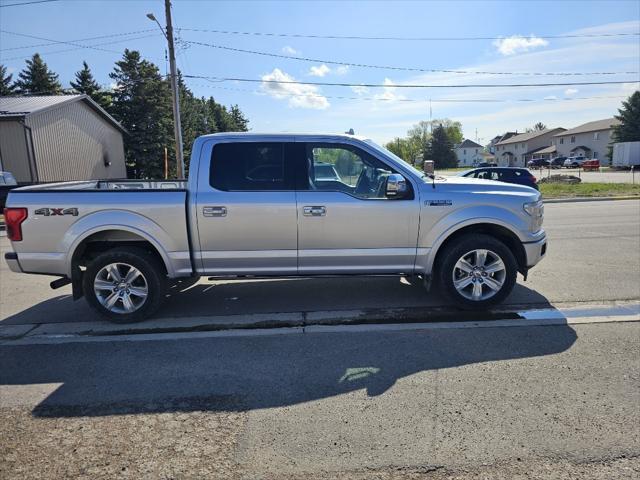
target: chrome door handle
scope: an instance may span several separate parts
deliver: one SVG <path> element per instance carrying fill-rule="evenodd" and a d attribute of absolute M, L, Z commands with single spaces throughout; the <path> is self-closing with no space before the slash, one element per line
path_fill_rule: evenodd
<path fill-rule="evenodd" d="M 303 207 L 303 215 L 306 216 L 325 216 L 326 214 L 326 207 L 322 206 L 307 206 Z"/>
<path fill-rule="evenodd" d="M 203 207 L 203 216 L 208 217 L 226 217 L 227 213 L 227 208 L 223 206 L 207 206 Z"/>

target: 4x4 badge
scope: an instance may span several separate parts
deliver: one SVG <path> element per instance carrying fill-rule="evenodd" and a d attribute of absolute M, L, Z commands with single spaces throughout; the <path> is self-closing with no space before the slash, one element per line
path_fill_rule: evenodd
<path fill-rule="evenodd" d="M 50 216 L 60 216 L 67 215 L 78 216 L 78 208 L 41 208 L 34 211 L 35 215 Z"/>

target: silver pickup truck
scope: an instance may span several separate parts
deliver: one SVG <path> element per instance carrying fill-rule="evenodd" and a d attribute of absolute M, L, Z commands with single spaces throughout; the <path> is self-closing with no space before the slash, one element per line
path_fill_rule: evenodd
<path fill-rule="evenodd" d="M 270 135 L 226 133 L 202 136 L 193 145 L 188 181 L 94 181 L 58 183 L 14 189 L 9 195 L 4 219 L 13 250 L 4 256 L 12 271 L 60 276 L 50 284 L 54 288 L 72 283 L 74 299 L 84 296 L 93 308 L 115 322 L 137 322 L 156 312 L 172 283 L 208 277 L 326 276 L 390 274 L 420 276 L 428 288 L 433 281 L 460 307 L 484 309 L 502 300 L 512 291 L 518 271 L 525 275 L 546 253 L 546 235 L 542 228 L 543 206 L 537 190 L 518 185 L 458 177 L 432 177 L 424 174 L 370 140 L 347 135 Z"/>

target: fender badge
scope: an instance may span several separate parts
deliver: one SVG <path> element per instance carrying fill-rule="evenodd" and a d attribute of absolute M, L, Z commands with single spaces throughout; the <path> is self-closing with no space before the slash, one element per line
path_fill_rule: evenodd
<path fill-rule="evenodd" d="M 452 201 L 450 200 L 429 200 L 425 201 L 425 206 L 450 206 L 452 205 Z"/>

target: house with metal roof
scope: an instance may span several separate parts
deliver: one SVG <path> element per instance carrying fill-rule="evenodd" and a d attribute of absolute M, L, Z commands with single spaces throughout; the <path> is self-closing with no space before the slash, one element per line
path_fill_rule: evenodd
<path fill-rule="evenodd" d="M 558 155 L 569 157 L 570 156 L 583 156 L 588 158 L 599 159 L 602 164 L 606 159 L 607 149 L 612 140 L 611 137 L 614 126 L 620 124 L 620 121 L 614 118 L 608 118 L 586 123 L 554 135 L 552 141 L 557 150 Z"/>
<path fill-rule="evenodd" d="M 546 148 L 552 146 L 552 139 L 555 135 L 567 130 L 563 128 L 549 128 L 547 129 L 534 131 L 512 136 L 495 144 L 495 155 L 497 162 L 500 166 L 505 166 L 524 167 L 527 161 L 533 159 L 536 154 Z"/>
<path fill-rule="evenodd" d="M 458 166 L 470 166 L 479 163 L 483 161 L 483 146 L 469 139 L 466 139 L 454 148 L 458 162 Z"/>
<path fill-rule="evenodd" d="M 123 137 L 127 132 L 119 123 L 87 95 L 63 95 L 59 96 L 22 96 L 0 97 L 0 170 L 11 172 L 19 184 L 77 180 L 126 178 Z"/>

